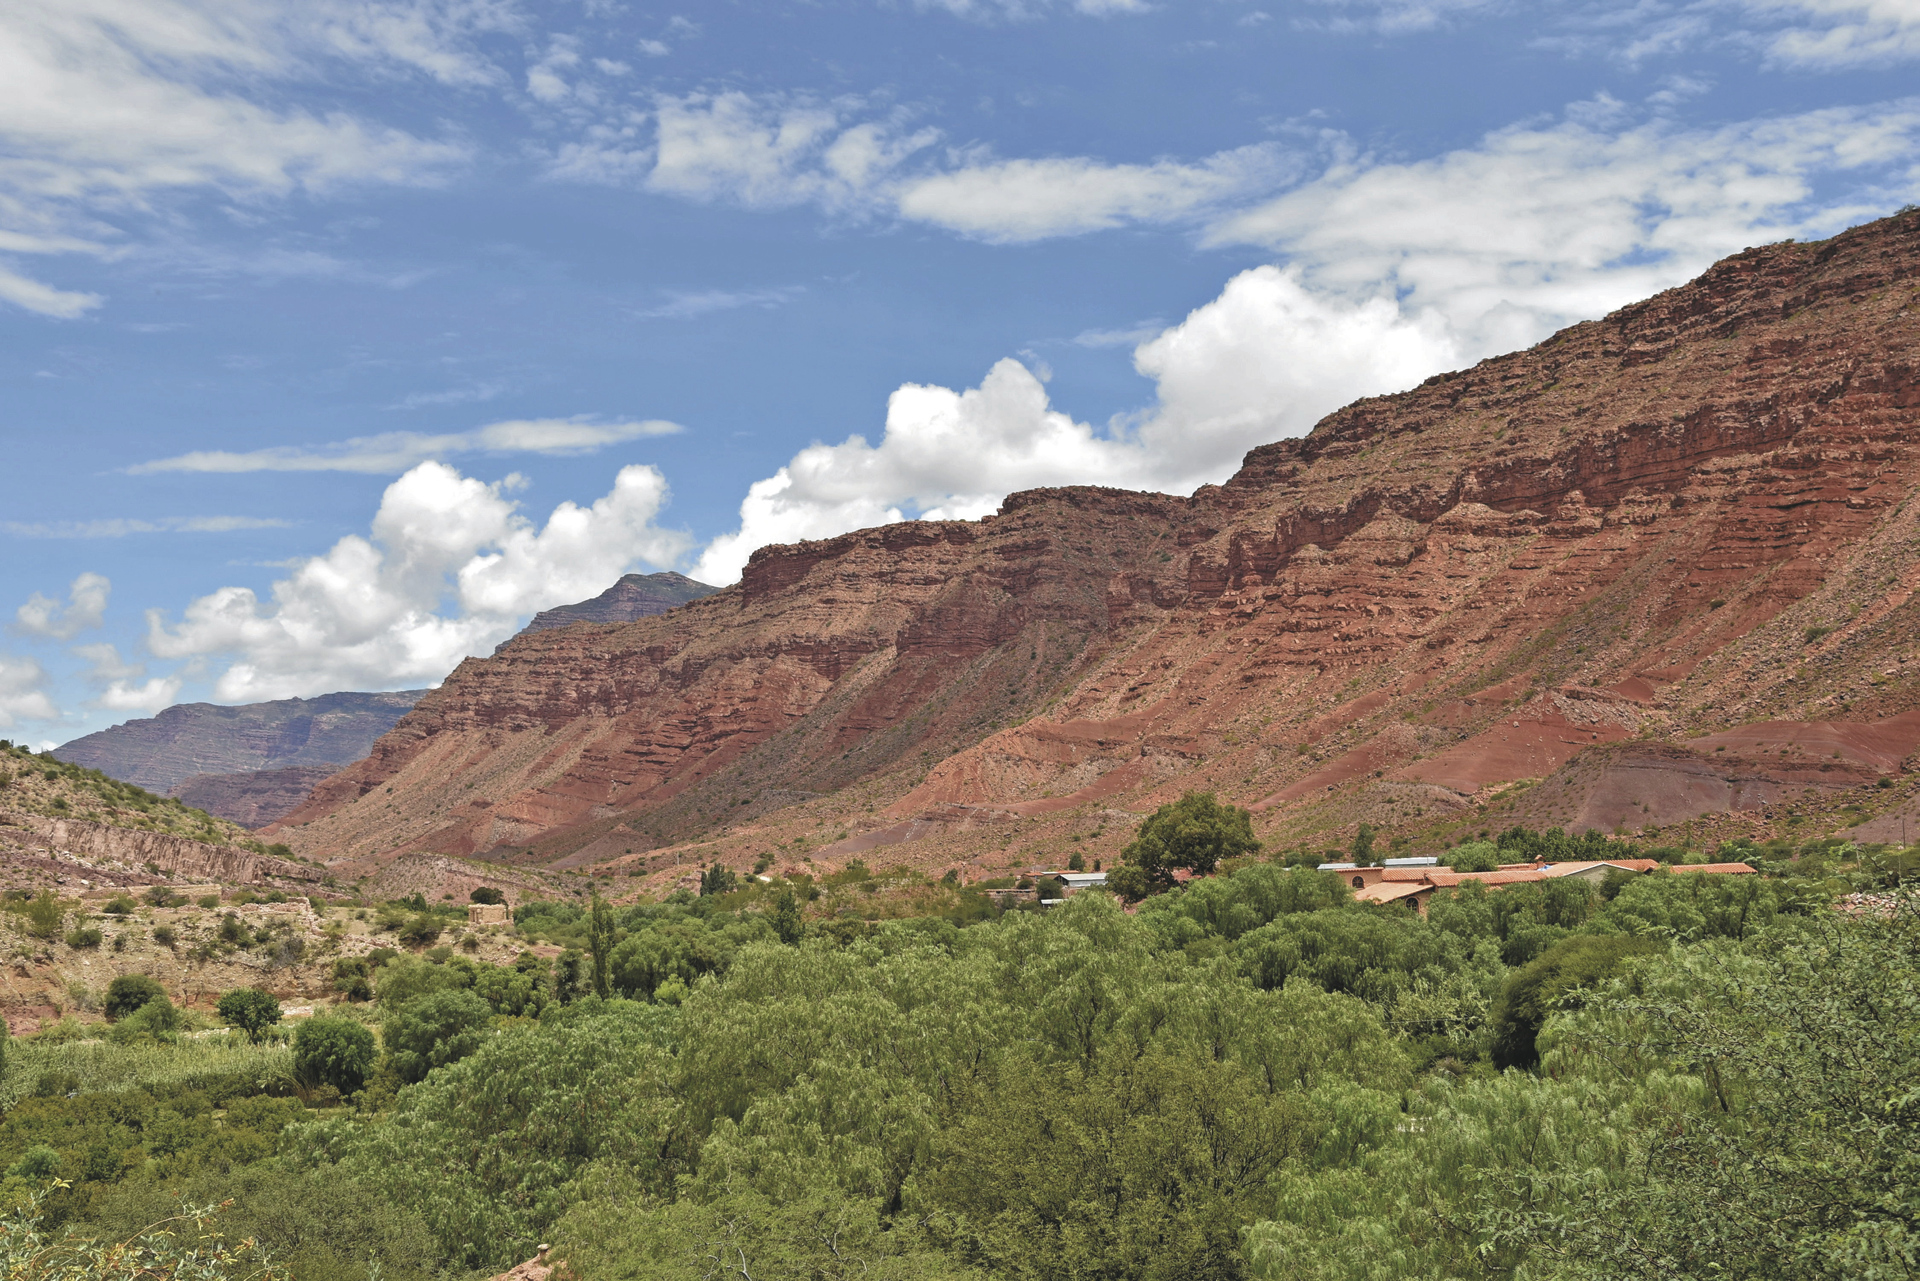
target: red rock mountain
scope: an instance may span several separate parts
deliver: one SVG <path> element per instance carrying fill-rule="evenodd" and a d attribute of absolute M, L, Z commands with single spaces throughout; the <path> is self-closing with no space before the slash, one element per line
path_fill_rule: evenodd
<path fill-rule="evenodd" d="M 1361 820 L 1413 841 L 1492 820 L 1706 832 L 1716 823 L 1877 821 L 1905 796 L 1907 759 L 1920 745 L 1920 509 L 1920 214 L 1907 213 L 1819 242 L 1748 249 L 1688 284 L 1518 352 L 1335 412 L 1306 437 L 1255 448 L 1232 480 L 1185 498 L 1087 488 L 1021 492 L 984 521 L 907 523 L 755 553 L 740 584 L 653 618 L 521 634 L 491 658 L 469 660 L 279 829 L 303 855 L 355 862 L 411 849 L 577 862 L 627 860 L 700 836 L 709 854 L 791 856 L 804 829 L 832 855 L 893 847 L 896 857 L 981 864 L 1017 842 L 1088 835 L 1096 851 L 1124 839 L 1127 816 L 1200 786 L 1257 808 L 1262 835 L 1281 844 L 1342 840 Z"/>

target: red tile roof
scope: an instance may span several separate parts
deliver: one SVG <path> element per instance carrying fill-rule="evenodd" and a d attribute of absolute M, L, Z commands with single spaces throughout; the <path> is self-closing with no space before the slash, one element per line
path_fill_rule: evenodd
<path fill-rule="evenodd" d="M 1467 881 L 1475 881 L 1489 885 L 1500 885 L 1538 881 L 1548 878 L 1538 870 L 1505 870 L 1489 872 L 1458 872 L 1437 870 L 1430 873 L 1428 878 L 1432 884 L 1442 887 L 1452 887 Z"/>

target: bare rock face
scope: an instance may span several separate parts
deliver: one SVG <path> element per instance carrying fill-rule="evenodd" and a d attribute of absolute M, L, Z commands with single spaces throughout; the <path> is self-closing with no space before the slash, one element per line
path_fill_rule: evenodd
<path fill-rule="evenodd" d="M 1022 492 L 984 521 L 909 523 L 755 553 L 740 584 L 661 615 L 618 626 L 525 632 L 488 660 L 468 660 L 357 763 L 324 783 L 280 831 L 307 855 L 376 860 L 401 848 L 559 858 L 718 831 L 767 788 L 832 793 L 863 780 L 886 780 L 890 799 L 866 825 L 904 843 L 915 825 L 966 834 L 955 814 L 996 816 L 977 830 L 1095 805 L 1136 813 L 1194 787 L 1258 808 L 1269 839 L 1318 839 L 1364 818 L 1389 831 L 1476 809 L 1513 782 L 1555 777 L 1606 744 L 1653 744 L 1559 788 L 1552 814 L 1595 825 L 1643 825 L 1767 795 L 1867 787 L 1920 749 L 1920 729 L 1902 714 L 1920 705 L 1920 505 L 1920 214 L 1907 213 L 1819 242 L 1746 250 L 1690 283 L 1512 354 L 1337 411 L 1305 437 L 1255 448 L 1233 479 L 1185 498 L 1084 488 Z M 1807 746 L 1785 765 L 1760 722 Z"/>
<path fill-rule="evenodd" d="M 251 829 L 263 828 L 283 817 L 302 804 L 315 785 L 332 775 L 339 767 L 339 763 L 329 763 L 223 774 L 202 774 L 188 779 L 173 792 L 184 803 Z"/>
<path fill-rule="evenodd" d="M 332 769 L 362 757 L 426 691 L 414 690 L 378 693 L 334 693 L 311 699 L 289 699 L 248 705 L 178 704 L 151 718 L 135 719 L 54 748 L 56 758 L 94 769 L 160 794 L 170 794 L 193 777 L 308 766 Z"/>
<path fill-rule="evenodd" d="M 661 572 L 647 575 L 626 574 L 604 592 L 590 600 L 543 611 L 536 615 L 523 631 L 535 631 L 569 626 L 578 623 L 608 624 L 629 622 L 664 613 L 677 606 L 721 590 L 674 572 Z"/>
<path fill-rule="evenodd" d="M 0 810 L 0 841 L 53 856 L 84 859 L 132 869 L 147 869 L 152 875 L 180 881 L 214 881 L 233 884 L 265 884 L 275 882 L 313 882 L 321 879 L 321 872 L 300 863 L 227 845 L 204 842 L 158 832 L 145 831 L 73 818 L 55 818 Z"/>

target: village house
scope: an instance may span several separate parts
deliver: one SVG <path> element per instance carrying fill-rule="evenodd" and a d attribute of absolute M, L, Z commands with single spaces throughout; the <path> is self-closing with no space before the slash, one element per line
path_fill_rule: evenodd
<path fill-rule="evenodd" d="M 1423 915 L 1434 892 L 1473 881 L 1492 887 L 1572 877 L 1598 884 L 1614 871 L 1647 874 L 1663 868 L 1676 873 L 1757 874 L 1755 869 L 1744 863 L 1678 864 L 1668 865 L 1649 859 L 1631 859 L 1508 864 L 1488 872 L 1457 872 L 1441 866 L 1435 857 L 1388 859 L 1379 867 L 1360 867 L 1352 863 L 1328 863 L 1319 865 L 1319 870 L 1336 872 L 1348 879 L 1357 902 L 1374 903 L 1410 902 Z"/>

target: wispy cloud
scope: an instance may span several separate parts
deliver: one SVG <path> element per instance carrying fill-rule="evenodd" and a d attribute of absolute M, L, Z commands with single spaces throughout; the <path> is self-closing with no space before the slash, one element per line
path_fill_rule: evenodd
<path fill-rule="evenodd" d="M 488 382 L 466 387 L 452 388 L 437 392 L 415 393 L 406 396 L 386 407 L 392 409 L 404 410 L 441 405 L 485 402 L 495 399 L 506 391 L 506 384 L 497 382 Z"/>
<path fill-rule="evenodd" d="M 667 302 L 659 306 L 631 313 L 638 319 L 688 319 L 717 312 L 749 307 L 769 309 L 783 305 L 805 291 L 800 286 L 741 291 L 713 290 L 669 293 Z"/>
<path fill-rule="evenodd" d="M 1127 346 L 1135 346 L 1159 335 L 1166 327 L 1164 322 L 1156 318 L 1125 329 L 1088 329 L 1074 336 L 1070 341 L 1075 345 L 1087 348 L 1103 348 Z"/>
<path fill-rule="evenodd" d="M 457 87 L 494 83 L 500 74 L 480 53 L 477 38 L 516 26 L 511 5 L 491 0 L 439 4 L 412 0 L 313 0 L 300 4 L 258 3 L 206 5 L 192 0 L 13 0 L 0 7 L 0 46 L 7 72 L 0 76 L 0 147 L 11 159 L 0 172 L 0 249 L 17 254 L 86 253 L 109 258 L 131 243 L 110 220 L 140 221 L 171 193 L 217 190 L 237 207 L 298 192 L 322 192 L 353 184 L 429 185 L 465 163 L 471 152 L 465 141 L 427 139 L 342 110 L 318 112 L 233 92 L 233 85 L 315 80 L 344 61 L 377 75 L 414 75 Z M 0 264 L 0 302 L 55 318 L 77 318 L 102 302 L 96 294 L 57 287 Z M 274 267 L 283 274 L 338 273 L 338 265 L 295 257 Z"/>
<path fill-rule="evenodd" d="M 139 534 L 176 533 L 223 533 L 250 530 L 289 527 L 294 523 L 285 519 L 230 516 L 203 516 L 199 517 L 125 518 L 108 518 L 80 521 L 38 522 L 4 522 L 0 527 L 14 536 L 53 539 L 83 539 L 116 538 Z"/>
<path fill-rule="evenodd" d="M 568 455 L 589 453 L 610 445 L 681 432 L 682 426 L 665 420 L 598 422 L 586 416 L 563 419 L 508 420 L 460 433 L 391 432 L 311 447 L 283 446 L 247 451 L 201 450 L 127 467 L 130 474 L 170 472 L 225 473 L 341 471 L 370 474 L 399 474 L 421 462 L 474 452 Z"/>

